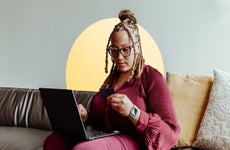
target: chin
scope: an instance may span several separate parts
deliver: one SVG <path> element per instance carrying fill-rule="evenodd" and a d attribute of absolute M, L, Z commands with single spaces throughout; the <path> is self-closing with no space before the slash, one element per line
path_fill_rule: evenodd
<path fill-rule="evenodd" d="M 128 72 L 132 69 L 128 68 L 119 68 L 119 71 L 123 73 Z"/>

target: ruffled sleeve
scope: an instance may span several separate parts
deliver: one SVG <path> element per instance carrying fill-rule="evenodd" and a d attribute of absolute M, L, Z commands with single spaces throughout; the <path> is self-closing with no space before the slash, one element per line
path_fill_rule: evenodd
<path fill-rule="evenodd" d="M 142 110 L 141 111 L 140 117 L 138 125 L 136 129 L 138 133 L 139 139 L 140 139 L 142 143 L 144 143 L 148 150 L 168 150 L 173 147 L 176 142 L 180 132 L 180 128 L 178 124 L 175 109 L 172 100 L 171 95 L 167 86 L 167 84 L 164 78 L 159 72 L 155 73 L 153 78 L 148 76 L 149 77 L 145 78 L 146 81 L 144 85 L 145 85 L 145 91 L 147 96 L 146 99 L 147 112 L 146 112 Z"/>

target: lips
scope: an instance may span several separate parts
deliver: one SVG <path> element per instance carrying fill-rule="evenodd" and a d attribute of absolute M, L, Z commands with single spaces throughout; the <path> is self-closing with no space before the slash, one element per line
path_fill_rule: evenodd
<path fill-rule="evenodd" d="M 122 68 L 120 67 L 125 67 L 125 63 L 116 63 L 117 67 Z"/>

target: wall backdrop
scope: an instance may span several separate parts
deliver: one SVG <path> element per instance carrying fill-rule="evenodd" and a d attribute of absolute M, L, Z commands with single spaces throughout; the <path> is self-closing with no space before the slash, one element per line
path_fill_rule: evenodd
<path fill-rule="evenodd" d="M 141 0 L 137 1 L 128 0 L 124 1 L 118 0 L 99 0 L 95 1 L 89 0 L 42 0 L 38 1 L 34 0 L 0 0 L 0 86 L 37 88 L 40 87 L 51 87 L 66 88 L 66 64 L 70 50 L 78 36 L 88 27 L 92 24 L 103 19 L 117 17 L 118 12 L 122 9 L 127 8 L 135 12 L 139 24 L 148 31 L 154 39 L 160 50 L 164 63 L 164 71 L 196 74 L 212 74 L 213 68 L 218 68 L 230 72 L 229 58 L 230 54 L 230 0 L 175 0 L 171 1 L 165 0 Z"/>

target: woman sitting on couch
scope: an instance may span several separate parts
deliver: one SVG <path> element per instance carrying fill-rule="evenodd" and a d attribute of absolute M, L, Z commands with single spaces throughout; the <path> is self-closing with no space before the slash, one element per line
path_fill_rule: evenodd
<path fill-rule="evenodd" d="M 130 10 L 122 10 L 119 14 L 120 21 L 114 28 L 108 40 L 108 43 L 106 51 L 106 73 L 107 71 L 108 55 L 110 55 L 112 59 L 113 65 L 109 75 L 103 83 L 102 88 L 113 88 L 115 93 L 105 98 L 102 97 L 99 92 L 94 96 L 91 103 L 90 112 L 87 112 L 83 105 L 79 104 L 78 108 L 83 120 L 101 128 L 106 128 L 120 130 L 123 134 L 101 138 L 90 141 L 73 142 L 67 138 L 55 132 L 48 136 L 44 143 L 44 150 L 61 150 L 68 149 L 68 145 L 72 150 L 89 150 L 93 149 L 108 150 L 140 150 L 144 149 L 155 150 L 169 150 L 176 143 L 180 130 L 171 96 L 164 77 L 160 72 L 148 65 L 145 65 L 142 53 L 140 37 L 135 16 Z"/>

